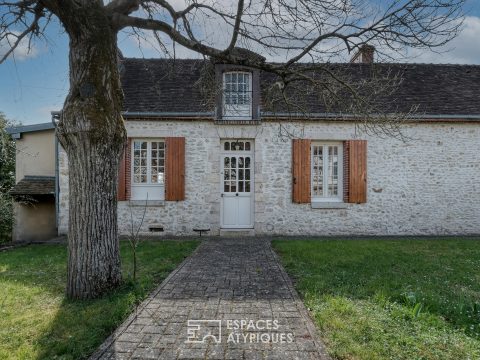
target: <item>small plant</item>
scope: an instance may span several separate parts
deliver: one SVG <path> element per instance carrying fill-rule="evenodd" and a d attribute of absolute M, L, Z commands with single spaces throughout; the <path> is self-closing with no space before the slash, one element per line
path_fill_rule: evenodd
<path fill-rule="evenodd" d="M 413 318 L 418 318 L 423 308 L 423 304 L 419 302 L 414 307 L 412 312 Z"/>
<path fill-rule="evenodd" d="M 145 205 L 143 208 L 143 213 L 141 219 L 136 228 L 135 229 L 135 225 L 134 218 L 131 203 L 129 203 L 130 215 L 131 224 L 130 229 L 130 235 L 128 241 L 132 250 L 133 262 L 133 282 L 136 283 L 137 267 L 137 252 L 136 252 L 139 242 L 140 238 L 139 237 L 139 233 L 144 221 L 148 202 L 148 193 L 145 201 Z"/>

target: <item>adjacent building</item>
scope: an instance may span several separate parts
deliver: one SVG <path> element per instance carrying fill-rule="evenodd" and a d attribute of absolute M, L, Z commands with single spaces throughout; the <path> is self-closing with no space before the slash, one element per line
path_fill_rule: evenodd
<path fill-rule="evenodd" d="M 30 242 L 48 240 L 57 236 L 55 191 L 56 187 L 56 145 L 54 124 L 49 123 L 15 127 L 7 130 L 15 140 L 16 146 L 16 184 L 11 192 L 15 199 L 14 208 L 15 220 L 13 232 L 13 240 Z"/>

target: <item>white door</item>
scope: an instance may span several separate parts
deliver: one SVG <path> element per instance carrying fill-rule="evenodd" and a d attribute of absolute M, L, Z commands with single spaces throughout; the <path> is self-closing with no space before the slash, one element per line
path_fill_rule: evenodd
<path fill-rule="evenodd" d="M 221 224 L 222 228 L 253 228 L 253 212 L 254 204 L 253 193 L 254 189 L 253 180 L 253 169 L 254 165 L 253 158 L 253 142 L 248 140 L 233 141 L 225 140 L 222 144 L 221 169 Z"/>

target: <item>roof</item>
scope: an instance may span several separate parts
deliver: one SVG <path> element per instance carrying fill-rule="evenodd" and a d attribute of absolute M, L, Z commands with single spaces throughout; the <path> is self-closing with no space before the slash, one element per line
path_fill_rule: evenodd
<path fill-rule="evenodd" d="M 47 122 L 49 123 L 44 123 L 29 125 L 22 126 L 12 127 L 6 129 L 7 133 L 12 135 L 12 137 L 18 139 L 20 138 L 22 133 L 33 132 L 41 131 L 50 130 L 55 128 L 52 122 Z"/>
<path fill-rule="evenodd" d="M 133 112 L 192 113 L 202 113 L 214 110 L 206 105 L 199 86 L 194 85 L 201 79 L 204 61 L 198 60 L 178 60 L 173 61 L 164 59 L 124 59 L 121 79 L 125 97 L 124 102 L 124 111 Z"/>
<path fill-rule="evenodd" d="M 389 74 L 396 75 L 400 81 L 393 92 L 378 96 L 373 100 L 376 107 L 387 113 L 408 112 L 415 108 L 420 117 L 480 118 L 480 65 L 401 64 L 373 63 L 375 64 L 329 64 L 324 67 L 333 70 L 358 83 L 371 80 L 374 75 L 379 79 Z M 181 59 L 140 59 L 128 58 L 122 61 L 122 83 L 125 96 L 124 111 L 127 115 L 154 114 L 174 117 L 191 114 L 193 116 L 213 116 L 214 104 L 202 90 L 202 78 L 208 70 L 209 60 Z M 345 114 L 346 109 L 344 105 L 349 103 L 348 95 L 342 94 L 344 100 L 333 104 L 326 104 L 317 96 L 306 94 L 303 98 L 311 114 Z M 261 72 L 262 99 L 266 96 L 265 84 L 271 84 L 277 79 L 275 74 Z M 270 110 L 264 104 L 261 110 L 265 116 Z"/>
<path fill-rule="evenodd" d="M 16 184 L 10 192 L 11 195 L 29 195 L 33 196 L 38 195 L 50 195 L 54 196 L 55 192 L 55 177 L 45 176 L 26 176 Z"/>

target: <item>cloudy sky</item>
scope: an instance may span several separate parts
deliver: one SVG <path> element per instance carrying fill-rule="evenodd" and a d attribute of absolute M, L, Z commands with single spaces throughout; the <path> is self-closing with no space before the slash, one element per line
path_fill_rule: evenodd
<path fill-rule="evenodd" d="M 24 124 L 32 124 L 50 121 L 50 111 L 61 109 L 66 94 L 68 90 L 68 41 L 60 26 L 53 24 L 47 31 L 47 43 L 37 43 L 33 49 L 28 54 L 25 48 L 18 49 L 14 58 L 8 60 L 0 66 L 0 111 L 5 113 L 8 118 L 14 119 Z M 440 54 L 423 51 L 410 52 L 409 61 L 419 63 L 441 63 L 480 64 L 480 0 L 467 0 L 465 11 L 467 16 L 461 34 L 442 49 Z M 119 37 L 119 46 L 126 57 L 160 57 L 159 53 L 152 44 L 144 43 L 139 47 L 135 40 L 122 34 Z M 186 52 L 179 51 L 178 57 L 187 56 Z M 3 49 L 0 43 L 0 54 Z"/>

